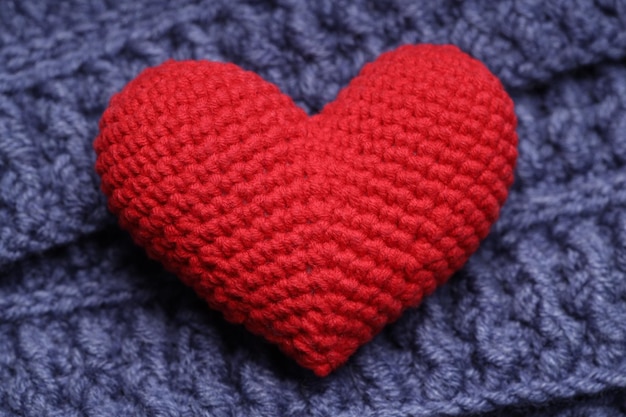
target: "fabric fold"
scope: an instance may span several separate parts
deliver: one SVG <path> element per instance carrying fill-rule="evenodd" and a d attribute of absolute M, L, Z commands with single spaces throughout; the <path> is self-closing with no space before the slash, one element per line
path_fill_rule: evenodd
<path fill-rule="evenodd" d="M 385 3 L 384 7 L 362 1 L 344 9 L 338 4 L 303 5 L 293 0 L 274 5 L 270 2 L 210 2 L 173 7 L 136 2 L 111 8 L 103 4 L 85 8 L 38 3 L 7 3 L 2 6 L 4 47 L 0 48 L 0 223 L 0 265 L 46 249 L 71 242 L 75 238 L 111 225 L 93 168 L 94 156 L 91 144 L 97 133 L 98 120 L 110 97 L 142 69 L 170 58 L 233 61 L 275 83 L 309 112 L 318 112 L 369 60 L 403 43 L 453 43 L 486 63 L 509 89 L 528 90 L 564 85 L 559 75 L 577 68 L 626 57 L 626 12 L 620 3 L 581 1 L 575 7 L 516 2 L 417 3 L 401 0 Z M 624 91 L 617 90 L 618 110 L 622 110 Z M 530 140 L 541 141 L 545 132 L 539 132 Z M 521 135 L 522 149 L 529 144 Z"/>

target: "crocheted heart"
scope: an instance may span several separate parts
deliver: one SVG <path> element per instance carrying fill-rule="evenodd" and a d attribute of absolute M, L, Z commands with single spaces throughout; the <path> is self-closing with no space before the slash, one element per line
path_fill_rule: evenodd
<path fill-rule="evenodd" d="M 235 65 L 204 61 L 167 62 L 143 72 L 112 99 L 103 116 L 95 146 L 98 157 L 96 166 L 111 210 L 136 242 L 229 319 L 274 343 L 303 366 L 325 376 L 407 308 L 415 306 L 468 260 L 496 219 L 513 178 L 517 142 L 513 104 L 498 80 L 479 62 L 451 46 L 406 46 L 384 54 L 365 68 L 322 112 L 310 118 L 275 86 Z"/>

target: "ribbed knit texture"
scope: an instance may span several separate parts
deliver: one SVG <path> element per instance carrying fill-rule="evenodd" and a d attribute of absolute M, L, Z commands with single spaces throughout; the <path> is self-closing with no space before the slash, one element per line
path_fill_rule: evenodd
<path fill-rule="evenodd" d="M 7 415 L 115 415 L 362 416 L 449 415 L 522 416 L 620 415 L 626 412 L 626 65 L 626 9 L 622 1 L 456 1 L 322 2 L 214 0 L 196 4 L 185 2 L 64 2 L 0 1 L 0 389 L 0 413 Z M 233 62 L 273 83 L 310 114 L 318 113 L 370 60 L 404 43 L 452 43 L 484 62 L 502 82 L 516 104 L 520 152 L 512 191 L 488 237 L 458 274 L 356 352 L 344 366 L 322 379 L 292 363 L 273 346 L 236 325 L 228 324 L 189 289 L 136 247 L 107 211 L 94 163 L 93 140 L 98 133 L 98 122 L 111 96 L 147 67 L 175 58 Z"/>

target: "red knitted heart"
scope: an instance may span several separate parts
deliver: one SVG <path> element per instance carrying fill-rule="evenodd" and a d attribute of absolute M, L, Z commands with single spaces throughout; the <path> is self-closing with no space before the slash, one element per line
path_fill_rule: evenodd
<path fill-rule="evenodd" d="M 234 65 L 203 61 L 172 62 L 145 70 L 120 93 L 114 96 L 100 123 L 101 132 L 95 143 L 98 159 L 96 165 L 109 206 L 139 245 L 187 284 L 231 322 L 244 324 L 248 329 L 274 343 L 303 366 L 322 376 L 341 365 L 356 349 L 432 291 L 467 261 L 496 219 L 513 178 L 517 142 L 513 104 L 500 83 L 483 65 L 452 46 L 405 46 L 383 55 L 366 67 L 319 115 L 309 117 L 275 86 Z"/>

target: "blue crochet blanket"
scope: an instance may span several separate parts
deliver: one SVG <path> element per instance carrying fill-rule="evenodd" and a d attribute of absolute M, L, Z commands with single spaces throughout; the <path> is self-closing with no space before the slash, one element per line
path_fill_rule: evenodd
<path fill-rule="evenodd" d="M 618 415 L 626 412 L 626 2 L 614 0 L 538 1 L 325 0 L 308 2 L 295 0 L 118 1 L 3 0 L 0 4 L 0 382 L 0 415 L 40 416 L 433 416 L 438 415 L 531 416 Z M 452 43 L 484 62 L 500 78 L 515 101 L 519 124 L 520 153 L 513 190 L 492 232 L 466 266 L 418 308 L 407 312 L 329 377 L 318 378 L 285 358 L 277 349 L 239 327 L 227 323 L 192 292 L 135 246 L 108 213 L 94 168 L 93 143 L 99 119 L 110 97 L 143 69 L 171 58 L 229 61 L 256 72 L 278 86 L 311 114 L 333 99 L 365 63 L 402 43 Z"/>

